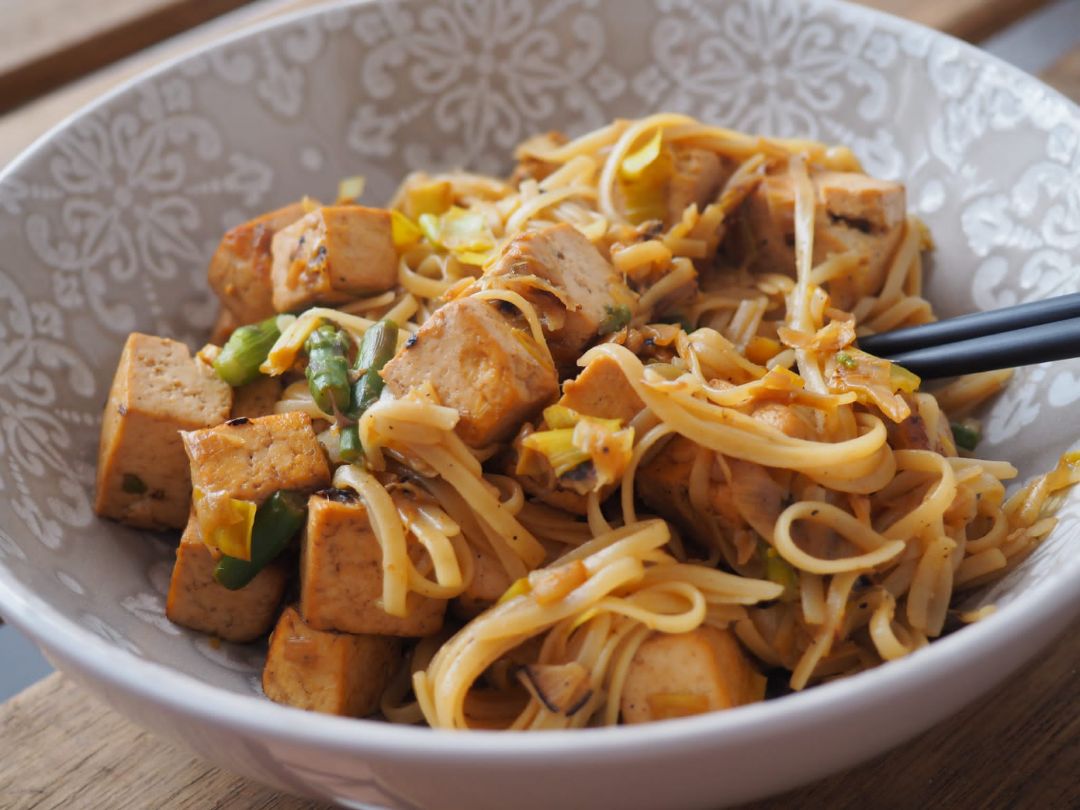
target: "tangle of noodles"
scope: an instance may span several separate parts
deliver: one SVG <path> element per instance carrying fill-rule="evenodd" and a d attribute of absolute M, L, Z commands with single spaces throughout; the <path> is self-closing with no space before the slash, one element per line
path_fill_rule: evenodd
<path fill-rule="evenodd" d="M 667 113 L 611 124 L 572 140 L 548 134 L 523 143 L 510 181 L 460 172 L 409 175 L 391 201 L 395 229 L 403 224 L 394 289 L 277 318 L 280 334 L 260 370 L 286 379 L 272 411 L 308 414 L 334 466 L 333 487 L 358 494 L 378 544 L 382 583 L 377 605 L 392 617 L 408 617 L 423 600 L 455 600 L 442 631 L 422 639 L 404 655 L 379 704 L 387 720 L 449 728 L 549 729 L 611 724 L 626 720 L 624 701 L 635 688 L 635 669 L 657 638 L 727 638 L 751 670 L 782 672 L 793 690 L 902 657 L 961 623 L 988 616 L 993 607 L 959 610 L 956 597 L 1015 568 L 1052 529 L 1055 494 L 1080 478 L 1080 458 L 1067 453 L 1055 470 L 1006 493 L 1015 468 L 958 449 L 949 421 L 974 432 L 971 414 L 1005 385 L 1010 372 L 973 373 L 928 393 L 910 373 L 857 350 L 856 335 L 924 323 L 935 317 L 924 297 L 922 252 L 931 245 L 923 224 L 900 213 L 885 231 L 871 215 L 835 208 L 836 177 L 868 181 L 850 150 L 807 141 L 767 139 L 703 124 L 687 116 Z M 596 399 L 620 406 L 593 412 L 564 400 L 535 403 L 506 441 L 473 448 L 458 435 L 467 410 L 450 407 L 436 378 L 395 397 L 388 389 L 355 420 L 363 453 L 359 461 L 339 463 L 350 418 L 321 410 L 304 377 L 305 341 L 319 325 L 333 324 L 351 340 L 350 361 L 367 331 L 382 318 L 399 324 L 399 357 L 443 305 L 470 296 L 508 320 L 538 363 L 571 379 L 558 333 L 578 310 L 564 281 L 529 273 L 512 284 L 493 270 L 511 240 L 561 224 L 578 228 L 630 290 L 607 309 L 626 314 L 574 355 L 583 376 L 602 367 L 607 375 Z M 535 448 L 557 439 L 574 443 L 567 470 Z M 671 704 L 698 706 L 695 694 L 659 695 Z"/>

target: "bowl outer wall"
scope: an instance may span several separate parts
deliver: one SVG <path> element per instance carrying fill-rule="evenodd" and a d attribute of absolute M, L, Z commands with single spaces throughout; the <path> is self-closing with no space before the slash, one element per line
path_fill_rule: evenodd
<path fill-rule="evenodd" d="M 34 637 L 58 667 L 137 722 L 163 737 L 185 744 L 208 761 L 288 792 L 326 800 L 396 808 L 420 807 L 447 810 L 590 808 L 611 806 L 616 795 L 618 808 L 716 808 L 775 794 L 865 760 L 919 733 L 996 686 L 1058 635 L 1080 609 L 1080 595 L 1055 603 L 1048 588 L 1040 611 L 1004 608 L 993 623 L 978 624 L 855 680 L 827 684 L 800 695 L 731 710 L 718 717 L 691 718 L 645 727 L 547 733 L 514 740 L 493 732 L 436 732 L 314 715 L 225 692 L 154 664 L 122 667 L 97 638 L 52 616 L 15 610 L 11 621 Z"/>
<path fill-rule="evenodd" d="M 440 807 L 461 806 L 595 806 L 618 788 L 621 806 L 656 806 L 656 786 L 663 783 L 664 806 L 712 806 L 777 791 L 866 757 L 913 734 L 1001 680 L 1055 634 L 1080 607 L 1074 577 L 1063 576 L 1035 589 L 986 623 L 968 629 L 906 659 L 843 684 L 828 685 L 802 695 L 709 717 L 668 723 L 648 729 L 623 729 L 515 740 L 483 734 L 458 735 L 448 743 L 446 735 L 306 715 L 225 692 L 116 650 L 27 595 L 0 569 L 0 605 L 6 617 L 38 640 L 58 663 L 141 722 L 174 739 L 181 739 L 220 765 L 299 793 L 377 801 L 395 793 L 411 803 Z M 366 770 L 391 793 L 383 794 L 371 783 L 349 785 L 344 775 Z M 779 763 L 764 771 L 761 762 Z M 286 19 L 266 28 L 290 24 Z"/>

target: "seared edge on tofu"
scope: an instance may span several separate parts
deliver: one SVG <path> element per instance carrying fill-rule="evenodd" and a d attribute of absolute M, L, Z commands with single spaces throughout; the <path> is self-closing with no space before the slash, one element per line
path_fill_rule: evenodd
<path fill-rule="evenodd" d="M 305 214 L 301 203 L 295 203 L 262 215 L 229 230 L 222 239 L 209 265 L 207 280 L 223 305 L 223 315 L 215 329 L 215 338 L 222 339 L 237 326 L 261 320 L 273 314 L 271 271 L 272 261 L 271 247 L 274 234 L 295 222 Z"/>
<path fill-rule="evenodd" d="M 272 300 L 275 311 L 286 312 L 302 309 L 317 303 L 331 304 L 346 301 L 351 297 L 381 292 L 394 286 L 397 280 L 398 256 L 392 239 L 391 216 L 389 211 L 353 205 L 319 207 L 274 235 L 272 246 Z"/>
<path fill-rule="evenodd" d="M 475 298 L 466 297 L 452 301 L 437 310 L 384 368 L 381 373 L 392 393 L 400 397 L 427 382 L 431 383 L 441 403 L 458 411 L 461 417 L 456 429 L 461 438 L 474 448 L 509 439 L 521 422 L 531 418 L 558 395 L 558 381 L 555 369 L 527 330 L 501 311 L 497 304 Z"/>

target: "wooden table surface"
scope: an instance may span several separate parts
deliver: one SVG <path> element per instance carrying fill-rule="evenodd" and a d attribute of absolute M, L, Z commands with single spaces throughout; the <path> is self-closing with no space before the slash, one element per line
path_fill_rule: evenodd
<path fill-rule="evenodd" d="M 744 810 L 778 810 L 782 808 L 1046 808 L 1080 807 L 1080 621 L 1043 655 L 988 697 L 912 741 L 868 763 L 779 797 L 747 806 Z M 0 810 L 50 810 L 54 808 L 190 808 L 311 810 L 322 805 L 280 794 L 222 771 L 149 735 L 56 673 L 0 706 Z M 20 102 L 36 89 L 68 83 L 0 116 L 0 165 L 53 124 L 110 87 L 149 66 L 184 53 L 241 26 L 327 0 L 111 0 L 91 0 L 86 26 L 49 27 L 48 13 L 59 14 L 77 0 L 37 0 L 8 8 L 0 1 L 0 10 L 11 12 L 0 38 L 0 111 L 16 101 L 7 88 L 22 86 Z M 975 42 L 1041 6 L 1040 0 L 865 0 L 866 4 L 904 15 Z M 1078 46 L 1045 73 L 1043 79 L 1080 100 L 1080 50 Z M 105 64 L 101 42 L 108 44 L 112 60 L 169 36 L 159 43 L 71 82 L 78 73 Z M 187 32 L 187 26 L 239 5 L 240 10 Z M 45 30 L 44 40 L 13 42 L 12 30 L 26 40 Z"/>

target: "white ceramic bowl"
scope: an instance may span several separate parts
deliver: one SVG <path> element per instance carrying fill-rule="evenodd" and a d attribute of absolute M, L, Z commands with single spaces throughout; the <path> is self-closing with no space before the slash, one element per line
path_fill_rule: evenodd
<path fill-rule="evenodd" d="M 855 7 L 795 0 L 439 0 L 425 3 L 356 3 L 296 16 L 240 36 L 132 82 L 56 128 L 6 170 L 0 191 L 0 614 L 34 637 L 58 666 L 155 733 L 184 742 L 215 764 L 296 793 L 394 808 L 713 807 L 776 792 L 867 758 L 921 731 L 992 687 L 1049 641 L 1080 609 L 1080 492 L 1066 500 L 1057 531 L 1024 567 L 980 599 L 999 603 L 999 613 L 897 663 L 795 696 L 717 714 L 647 726 L 533 735 L 455 734 L 306 714 L 255 697 L 261 650 L 212 645 L 164 620 L 162 604 L 173 548 L 163 539 L 96 520 L 89 509 L 100 410 L 122 341 L 132 328 L 200 342 L 214 317 L 203 274 L 209 254 L 225 227 L 305 193 L 329 196 L 341 176 L 364 173 L 374 198 L 385 198 L 406 169 L 456 165 L 505 171 L 512 145 L 534 131 L 595 127 L 613 117 L 676 109 L 733 127 L 848 143 L 873 173 L 906 181 L 911 207 L 931 225 L 938 244 L 928 294 L 944 315 L 1038 298 L 1080 288 L 1080 112 L 1034 80 L 961 43 L 919 27 Z M 1080 364 L 1025 368 L 988 414 L 983 453 L 1013 460 L 1027 476 L 1049 467 L 1080 433 Z"/>

